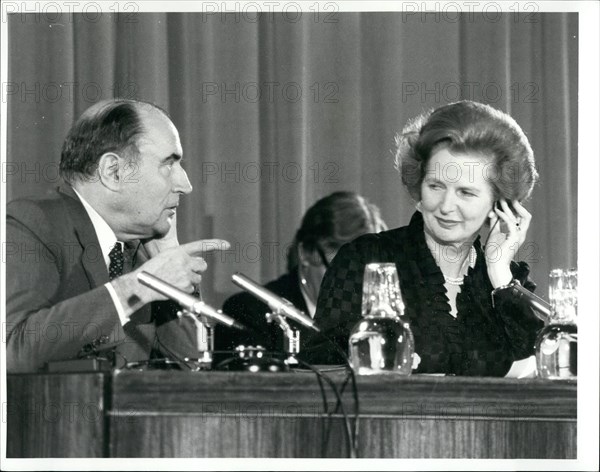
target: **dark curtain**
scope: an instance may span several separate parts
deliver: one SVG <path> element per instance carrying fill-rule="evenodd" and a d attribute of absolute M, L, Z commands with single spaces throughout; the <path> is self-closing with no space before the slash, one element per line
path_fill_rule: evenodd
<path fill-rule="evenodd" d="M 355 190 L 379 205 L 390 228 L 406 224 L 415 207 L 392 167 L 394 136 L 410 118 L 428 108 L 461 99 L 478 99 L 510 113 L 531 139 L 541 178 L 528 207 L 535 217 L 520 258 L 530 263 L 542 296 L 547 296 L 547 275 L 550 268 L 576 266 L 577 190 L 577 99 L 578 15 L 574 14 L 496 15 L 466 14 L 459 17 L 394 13 L 339 13 L 330 17 L 304 12 L 300 17 L 290 14 L 204 15 L 200 13 L 163 13 L 41 16 L 16 14 L 9 17 L 9 46 L 7 199 L 43 193 L 59 184 L 57 173 L 62 141 L 74 119 L 96 100 L 116 96 L 149 100 L 167 109 L 180 132 L 187 169 L 195 191 L 184 200 L 178 216 L 181 242 L 210 237 L 226 238 L 234 244 L 230 252 L 210 257 L 211 266 L 203 284 L 207 301 L 216 305 L 236 289 L 228 279 L 237 270 L 265 283 L 285 270 L 286 250 L 305 210 L 316 200 L 336 190 Z"/>

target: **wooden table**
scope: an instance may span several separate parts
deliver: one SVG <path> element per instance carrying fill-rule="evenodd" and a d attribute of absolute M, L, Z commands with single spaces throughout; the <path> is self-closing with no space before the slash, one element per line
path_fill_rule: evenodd
<path fill-rule="evenodd" d="M 18 374 L 8 376 L 7 457 L 349 457 L 342 414 L 335 414 L 328 422 L 317 377 L 309 372 L 274 374 L 259 373 L 156 371 L 117 371 L 110 374 L 91 373 L 75 374 Z M 575 381 L 560 381 L 420 376 L 401 377 L 372 376 L 358 378 L 360 409 L 358 447 L 359 457 L 446 458 L 576 458 L 577 385 Z M 343 394 L 345 410 L 352 416 L 354 405 L 349 385 Z M 335 398 L 330 387 L 325 384 L 329 411 L 333 410 Z M 341 371 L 328 374 L 339 387 L 346 376 Z M 323 447 L 324 430 L 327 426 L 330 431 L 327 447 Z"/>

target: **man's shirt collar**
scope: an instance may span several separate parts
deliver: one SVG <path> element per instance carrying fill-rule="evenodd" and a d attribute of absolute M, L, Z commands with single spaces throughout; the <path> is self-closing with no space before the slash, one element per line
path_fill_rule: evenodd
<path fill-rule="evenodd" d="M 99 242 L 103 257 L 108 269 L 110 263 L 109 254 L 113 247 L 118 242 L 115 234 L 108 224 L 98 213 L 82 196 L 74 187 L 73 189 L 83 205 L 92 223 Z M 123 249 L 123 244 L 119 242 L 122 247 Z"/>

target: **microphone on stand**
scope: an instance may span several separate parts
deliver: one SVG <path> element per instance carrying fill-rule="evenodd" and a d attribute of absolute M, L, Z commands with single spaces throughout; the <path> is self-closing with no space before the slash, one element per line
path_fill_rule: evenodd
<path fill-rule="evenodd" d="M 138 274 L 137 278 L 142 284 L 147 286 L 178 303 L 187 310 L 196 315 L 200 315 L 223 324 L 229 327 L 233 327 L 244 331 L 246 327 L 232 318 L 220 312 L 193 296 L 149 273 L 143 271 Z"/>
<path fill-rule="evenodd" d="M 269 306 L 271 310 L 295 321 L 318 332 L 320 331 L 313 320 L 302 311 L 298 309 L 290 302 L 284 298 L 279 296 L 240 273 L 232 274 L 232 281 L 237 285 L 261 300 Z"/>
<path fill-rule="evenodd" d="M 551 305 L 543 299 L 533 293 L 525 288 L 519 283 L 515 283 L 510 288 L 516 299 L 521 302 L 532 307 L 536 316 L 546 324 L 549 322 L 551 315 Z"/>

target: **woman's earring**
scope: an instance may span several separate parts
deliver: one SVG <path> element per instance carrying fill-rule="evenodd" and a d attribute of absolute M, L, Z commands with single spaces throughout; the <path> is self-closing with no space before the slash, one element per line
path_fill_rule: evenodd
<path fill-rule="evenodd" d="M 308 282 L 305 276 L 304 271 L 306 269 L 303 269 L 309 265 L 303 261 L 302 261 L 299 268 L 300 281 L 302 285 L 307 286 L 308 284 Z"/>
<path fill-rule="evenodd" d="M 416 206 L 416 210 L 419 211 L 421 211 L 421 206 L 422 202 L 420 201 L 418 202 L 417 202 Z"/>

